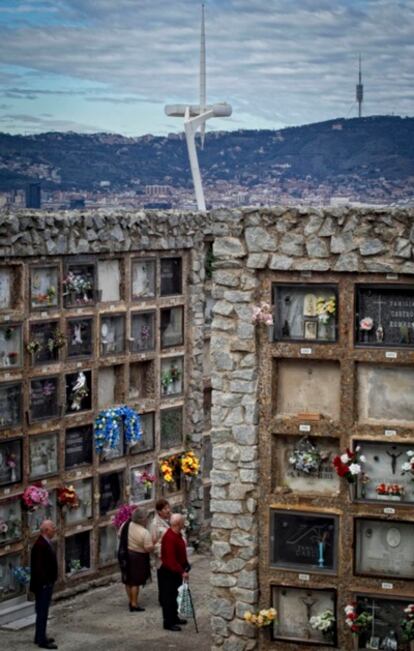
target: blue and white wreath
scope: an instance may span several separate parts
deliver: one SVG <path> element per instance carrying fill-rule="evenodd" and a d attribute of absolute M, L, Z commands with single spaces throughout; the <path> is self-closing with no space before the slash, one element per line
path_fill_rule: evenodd
<path fill-rule="evenodd" d="M 135 445 L 142 437 L 141 419 L 138 413 L 130 407 L 125 406 L 110 408 L 99 413 L 95 421 L 95 445 L 97 453 L 101 453 L 106 448 L 117 448 L 119 444 L 121 433 L 121 423 L 123 426 L 124 438 L 126 443 L 131 446 Z"/>

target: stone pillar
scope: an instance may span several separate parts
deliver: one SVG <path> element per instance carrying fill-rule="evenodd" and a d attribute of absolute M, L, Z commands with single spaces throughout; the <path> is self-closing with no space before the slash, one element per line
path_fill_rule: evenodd
<path fill-rule="evenodd" d="M 256 633 L 243 619 L 244 612 L 257 608 L 258 598 L 258 536 L 257 503 L 258 476 L 257 417 L 257 356 L 255 332 L 252 322 L 252 307 L 258 282 L 255 271 L 248 269 L 245 265 L 247 254 L 244 241 L 236 237 L 217 237 L 214 243 L 213 297 L 215 301 L 211 333 L 212 401 L 212 429 L 213 459 L 211 502 L 212 519 L 212 594 L 211 605 L 213 641 L 213 651 L 251 651 L 257 647 Z"/>

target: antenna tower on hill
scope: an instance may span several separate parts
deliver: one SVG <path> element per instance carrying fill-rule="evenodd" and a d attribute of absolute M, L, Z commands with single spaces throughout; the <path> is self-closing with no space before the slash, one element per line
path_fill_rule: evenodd
<path fill-rule="evenodd" d="M 199 132 L 201 139 L 201 147 L 204 147 L 206 121 L 213 117 L 226 117 L 231 115 L 232 111 L 232 107 L 227 103 L 218 103 L 211 105 L 207 105 L 206 100 L 206 58 L 205 35 L 205 5 L 202 3 L 201 30 L 200 53 L 200 91 L 199 104 L 195 105 L 166 105 L 165 110 L 166 116 L 184 117 L 184 127 L 191 170 L 198 210 L 204 211 L 206 208 L 198 159 L 195 141 L 196 132 Z"/>
<path fill-rule="evenodd" d="M 358 82 L 356 86 L 356 100 L 358 103 L 358 117 L 361 118 L 362 116 L 363 91 L 362 77 L 361 62 L 361 55 L 359 55 L 359 69 Z"/>

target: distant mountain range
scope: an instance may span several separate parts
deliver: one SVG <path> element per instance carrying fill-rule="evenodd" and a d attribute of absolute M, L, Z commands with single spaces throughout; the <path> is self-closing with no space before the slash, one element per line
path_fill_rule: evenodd
<path fill-rule="evenodd" d="M 249 188 L 268 182 L 311 179 L 315 183 L 336 183 L 342 181 L 373 182 L 377 179 L 406 184 L 414 184 L 414 118 L 403 118 L 395 116 L 374 116 L 358 119 L 339 119 L 275 131 L 267 130 L 242 130 L 230 132 L 212 132 L 207 134 L 205 149 L 199 155 L 205 183 L 223 180 Z M 0 134 L 0 191 L 24 188 L 28 181 L 41 180 L 43 189 L 74 191 L 98 190 L 102 182 L 110 182 L 111 191 L 138 190 L 146 185 L 159 184 L 177 187 L 191 187 L 191 181 L 186 146 L 183 133 L 166 137 L 147 136 L 131 138 L 110 134 L 50 133 L 28 136 Z"/>

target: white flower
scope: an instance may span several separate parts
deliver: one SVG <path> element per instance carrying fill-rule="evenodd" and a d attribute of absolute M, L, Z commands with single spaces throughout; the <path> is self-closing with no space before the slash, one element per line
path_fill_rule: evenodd
<path fill-rule="evenodd" d="M 409 462 L 404 462 L 406 463 L 402 464 L 402 471 L 406 472 L 411 470 L 411 463 Z"/>
<path fill-rule="evenodd" d="M 361 461 L 359 462 L 365 463 L 366 461 L 366 457 L 364 455 L 360 455 L 359 460 Z"/>
<path fill-rule="evenodd" d="M 350 605 L 347 605 L 344 609 L 344 610 L 347 615 L 353 613 L 354 611 L 354 606 Z"/>
<path fill-rule="evenodd" d="M 340 456 L 340 458 L 342 463 L 347 464 L 350 460 L 350 458 L 347 453 L 345 453 Z"/>
<path fill-rule="evenodd" d="M 357 464 L 354 463 L 349 466 L 349 469 L 352 475 L 358 475 L 361 471 L 361 466 L 358 464 Z"/>
<path fill-rule="evenodd" d="M 296 460 L 294 457 L 290 457 L 289 459 L 289 463 L 292 464 L 293 464 L 297 461 Z"/>
<path fill-rule="evenodd" d="M 414 451 L 410 450 L 406 452 L 407 456 L 411 457 L 414 456 Z"/>

